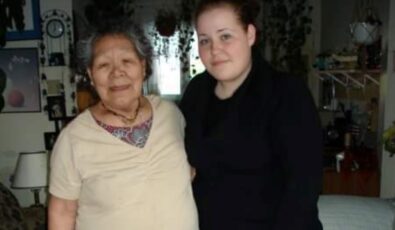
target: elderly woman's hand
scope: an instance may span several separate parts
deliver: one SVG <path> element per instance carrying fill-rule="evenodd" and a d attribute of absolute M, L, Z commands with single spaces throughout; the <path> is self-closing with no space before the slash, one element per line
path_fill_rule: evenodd
<path fill-rule="evenodd" d="M 190 166 L 191 178 L 191 183 L 193 181 L 196 175 L 196 169 L 194 167 Z"/>

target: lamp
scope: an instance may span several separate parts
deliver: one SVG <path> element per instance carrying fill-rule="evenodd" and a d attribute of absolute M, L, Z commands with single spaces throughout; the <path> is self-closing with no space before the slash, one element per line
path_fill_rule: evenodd
<path fill-rule="evenodd" d="M 30 188 L 34 194 L 34 198 L 35 202 L 34 206 L 40 206 L 39 193 L 42 188 L 48 185 L 47 175 L 48 171 L 47 160 L 48 159 L 46 151 L 40 151 L 36 152 L 24 152 L 20 153 L 18 159 L 14 174 L 13 180 L 10 188 L 21 189 L 26 189 Z"/>

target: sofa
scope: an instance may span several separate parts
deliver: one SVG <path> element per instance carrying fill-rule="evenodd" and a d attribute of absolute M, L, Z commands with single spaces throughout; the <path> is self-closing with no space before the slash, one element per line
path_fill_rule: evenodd
<path fill-rule="evenodd" d="M 34 207 L 22 208 L 19 204 L 17 199 L 7 187 L 0 183 L 0 230 L 42 230 L 46 229 L 45 220 L 45 211 L 44 207 Z"/>

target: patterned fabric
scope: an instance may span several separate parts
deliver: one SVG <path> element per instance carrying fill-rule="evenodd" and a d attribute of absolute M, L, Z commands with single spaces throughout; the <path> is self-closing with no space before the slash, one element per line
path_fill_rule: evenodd
<path fill-rule="evenodd" d="M 152 115 L 149 119 L 140 124 L 133 127 L 119 127 L 108 125 L 96 119 L 96 122 L 102 127 L 116 137 L 134 146 L 141 148 L 143 148 L 148 138 L 152 123 Z"/>
<path fill-rule="evenodd" d="M 27 227 L 25 221 L 24 223 L 24 219 L 21 208 L 16 198 L 15 197 L 4 185 L 0 183 L 0 230 L 27 230 Z"/>
<path fill-rule="evenodd" d="M 390 200 L 371 197 L 336 195 L 321 195 L 318 202 L 319 216 L 325 230 L 391 230 L 395 229 L 395 206 L 393 206 Z"/>

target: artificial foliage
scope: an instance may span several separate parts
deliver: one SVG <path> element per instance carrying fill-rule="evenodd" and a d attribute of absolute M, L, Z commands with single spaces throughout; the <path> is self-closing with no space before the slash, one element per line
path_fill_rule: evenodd
<path fill-rule="evenodd" d="M 264 48 L 270 48 L 271 61 L 272 65 L 281 70 L 289 72 L 298 75 L 306 75 L 308 70 L 308 66 L 302 54 L 302 48 L 306 41 L 307 35 L 311 33 L 311 26 L 312 22 L 311 15 L 313 8 L 309 6 L 306 0 L 262 0 L 262 31 Z"/>

